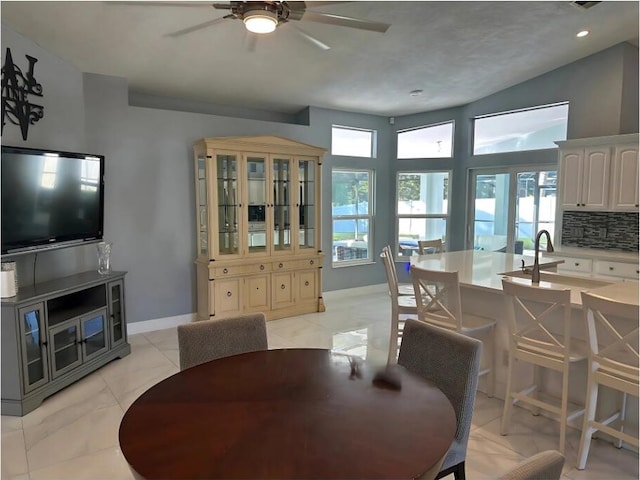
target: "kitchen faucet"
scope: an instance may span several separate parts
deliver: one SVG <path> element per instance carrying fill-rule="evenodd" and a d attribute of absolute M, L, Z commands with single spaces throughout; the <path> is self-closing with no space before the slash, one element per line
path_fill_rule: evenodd
<path fill-rule="evenodd" d="M 540 243 L 540 238 L 544 233 L 547 238 L 547 252 L 549 253 L 554 251 L 550 235 L 548 231 L 543 229 L 538 232 L 536 236 L 535 243 L 534 259 L 534 263 L 532 271 L 532 284 L 539 284 L 540 280 L 540 269 L 538 255 L 539 257 Z"/>

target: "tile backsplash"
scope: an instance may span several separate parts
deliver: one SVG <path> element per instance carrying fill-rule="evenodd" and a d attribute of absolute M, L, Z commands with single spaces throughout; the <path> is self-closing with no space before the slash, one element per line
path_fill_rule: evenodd
<path fill-rule="evenodd" d="M 634 212 L 597 212 L 563 211 L 562 242 L 563 246 L 571 246 L 634 252 L 638 252 L 639 246 L 639 214 Z"/>

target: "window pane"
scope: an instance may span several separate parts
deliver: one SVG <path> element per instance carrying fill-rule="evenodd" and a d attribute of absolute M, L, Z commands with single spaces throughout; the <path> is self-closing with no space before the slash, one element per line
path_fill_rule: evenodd
<path fill-rule="evenodd" d="M 474 249 L 493 251 L 506 251 L 508 227 L 509 181 L 509 173 L 499 174 L 477 175 L 476 180 L 474 215 Z"/>
<path fill-rule="evenodd" d="M 447 214 L 448 210 L 448 186 L 449 172 L 429 172 L 427 173 L 398 173 L 397 214 L 402 215 L 431 214 Z"/>
<path fill-rule="evenodd" d="M 335 169 L 332 173 L 333 263 L 372 259 L 371 247 L 369 243 L 371 236 L 370 228 L 373 213 L 370 187 L 372 176 L 372 171 L 352 171 Z"/>
<path fill-rule="evenodd" d="M 397 159 L 418 158 L 452 158 L 453 122 L 431 126 L 399 132 L 397 140 Z"/>
<path fill-rule="evenodd" d="M 516 253 L 532 253 L 534 249 L 534 243 L 537 232 L 542 229 L 548 230 L 553 239 L 554 233 L 555 212 L 556 206 L 556 185 L 557 175 L 556 171 L 543 171 L 541 172 L 526 172 L 518 173 L 517 178 L 516 231 Z"/>
<path fill-rule="evenodd" d="M 331 151 L 332 155 L 338 155 L 371 158 L 373 153 L 373 138 L 374 132 L 371 130 L 366 130 L 333 126 L 332 129 L 332 147 Z"/>
<path fill-rule="evenodd" d="M 566 140 L 568 112 L 568 103 L 558 105 L 476 118 L 474 122 L 474 155 L 505 152 L 553 148 L 557 147 L 553 141 Z"/>
<path fill-rule="evenodd" d="M 446 233 L 447 221 L 446 217 L 430 218 L 407 218 L 400 217 L 398 220 L 398 228 L 399 236 L 398 241 L 399 249 L 398 256 L 409 256 L 418 253 L 418 240 L 430 240 L 441 239 L 446 244 Z"/>

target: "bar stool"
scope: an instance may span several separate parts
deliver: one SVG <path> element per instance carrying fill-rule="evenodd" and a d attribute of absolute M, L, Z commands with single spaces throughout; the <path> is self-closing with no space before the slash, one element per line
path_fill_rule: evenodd
<path fill-rule="evenodd" d="M 428 324 L 454 331 L 473 338 L 483 341 L 485 356 L 484 367 L 480 368 L 479 376 L 487 375 L 487 396 L 492 397 L 494 392 L 495 378 L 495 371 L 493 359 L 494 332 L 496 323 L 494 319 L 471 314 L 462 311 L 458 271 L 450 272 L 436 271 L 419 268 L 411 266 L 411 277 L 413 282 L 419 320 Z"/>
<path fill-rule="evenodd" d="M 568 412 L 569 365 L 586 360 L 586 349 L 571 339 L 571 319 L 570 290 L 545 288 L 515 283 L 503 278 L 502 282 L 505 299 L 509 332 L 509 361 L 507 385 L 500 434 L 507 435 L 513 405 L 519 402 L 530 404 L 534 407 L 534 414 L 538 413 L 539 408 L 559 415 L 560 427 L 559 451 L 564 454 L 566 430 L 567 422 L 583 413 L 585 409 L 581 408 Z M 550 369 L 562 373 L 562 391 L 559 405 L 549 400 L 544 401 L 539 398 L 540 386 L 540 368 Z M 520 391 L 514 391 L 515 361 L 531 363 L 534 367 L 534 384 Z M 562 334 L 554 333 L 553 325 L 558 323 L 558 312 L 561 316 Z"/>
<path fill-rule="evenodd" d="M 596 431 L 600 431 L 617 439 L 616 445 L 619 449 L 624 441 L 638 448 L 639 444 L 638 438 L 624 432 L 625 408 L 627 394 L 639 397 L 640 356 L 638 350 L 638 306 L 618 302 L 582 291 L 582 303 L 589 341 L 587 394 L 586 408 L 576 467 L 581 470 L 585 468 L 592 436 Z M 619 410 L 602 419 L 596 419 L 599 385 L 608 387 L 622 393 Z M 614 422 L 618 422 L 618 430 L 608 426 Z"/>

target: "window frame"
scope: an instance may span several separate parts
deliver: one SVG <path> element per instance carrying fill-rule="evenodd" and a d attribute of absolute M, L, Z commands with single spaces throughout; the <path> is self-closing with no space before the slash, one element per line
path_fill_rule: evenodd
<path fill-rule="evenodd" d="M 374 245 L 373 241 L 374 237 L 375 201 L 375 170 L 370 168 L 331 167 L 331 190 L 332 194 L 331 199 L 332 210 L 331 223 L 331 236 L 332 240 L 331 261 L 332 268 L 340 268 L 374 263 Z M 369 206 L 367 214 L 349 215 L 333 215 L 333 178 L 334 172 L 344 172 L 367 173 L 369 182 L 368 197 L 368 204 Z M 357 221 L 362 219 L 368 220 L 367 244 L 367 257 L 347 260 L 334 260 L 334 222 L 337 220 L 353 220 Z"/>
<path fill-rule="evenodd" d="M 445 121 L 432 124 L 417 126 L 396 131 L 396 159 L 399 160 L 432 159 L 450 159 L 454 158 L 455 142 L 455 119 Z M 451 124 L 451 148 L 448 156 L 427 156 L 405 157 L 399 157 L 400 134 L 420 130 L 424 130 L 437 127 L 450 124 Z"/>
<path fill-rule="evenodd" d="M 366 158 L 373 159 L 377 158 L 377 130 L 369 128 L 356 127 L 341 125 L 332 124 L 331 129 L 331 146 L 330 150 L 332 156 L 338 156 L 356 158 Z M 334 153 L 334 136 L 333 134 L 334 130 L 345 130 L 352 131 L 367 132 L 371 134 L 369 153 L 367 156 L 361 155 L 349 155 L 342 153 Z"/>
<path fill-rule="evenodd" d="M 509 154 L 521 152 L 527 152 L 534 151 L 557 148 L 557 146 L 553 145 L 545 148 L 527 149 L 502 151 L 498 152 L 480 153 L 476 153 L 476 124 L 477 120 L 520 113 L 557 107 L 565 105 L 567 106 L 567 131 L 568 127 L 570 102 L 567 100 L 553 103 L 534 106 L 480 115 L 472 116 L 472 124 L 470 133 L 471 139 L 471 156 L 475 156 L 480 157 L 488 155 Z M 565 138 L 556 140 L 566 140 L 566 133 Z"/>
<path fill-rule="evenodd" d="M 400 233 L 400 219 L 428 219 L 432 218 L 437 219 L 441 218 L 445 220 L 446 224 L 445 231 L 445 243 L 449 236 L 451 225 L 450 219 L 451 209 L 451 192 L 453 169 L 409 169 L 396 171 L 394 208 L 395 226 L 395 242 L 394 257 L 399 261 L 406 260 L 407 256 L 400 255 L 400 247 L 399 243 Z M 447 210 L 446 214 L 431 214 L 427 213 L 421 214 L 401 214 L 398 212 L 399 176 L 405 174 L 428 174 L 430 173 L 446 173 L 448 181 L 447 206 Z M 445 249 L 447 245 L 443 242 Z"/>

